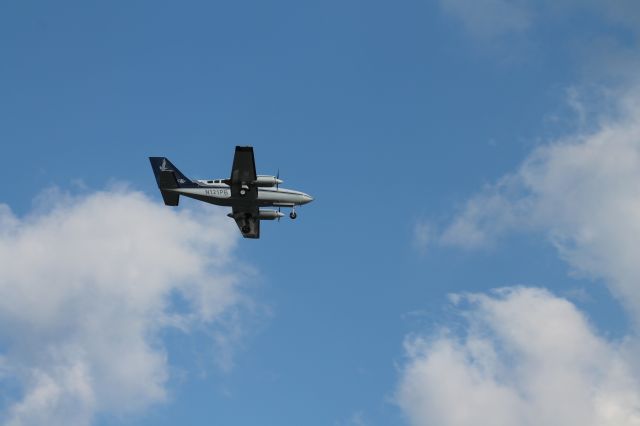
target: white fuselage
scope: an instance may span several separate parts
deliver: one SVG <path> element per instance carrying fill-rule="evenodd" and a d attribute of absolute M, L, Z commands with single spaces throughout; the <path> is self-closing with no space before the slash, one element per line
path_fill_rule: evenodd
<path fill-rule="evenodd" d="M 178 193 L 184 196 L 196 199 L 213 204 L 223 206 L 233 206 L 248 201 L 245 196 L 232 196 L 231 188 L 221 180 L 197 180 L 193 182 L 199 186 L 195 188 L 177 188 L 169 190 Z M 283 188 L 270 187 L 262 188 L 257 188 L 257 199 L 253 200 L 259 207 L 267 207 L 271 206 L 278 207 L 291 207 L 306 204 L 314 199 L 310 196 L 302 192 Z"/>

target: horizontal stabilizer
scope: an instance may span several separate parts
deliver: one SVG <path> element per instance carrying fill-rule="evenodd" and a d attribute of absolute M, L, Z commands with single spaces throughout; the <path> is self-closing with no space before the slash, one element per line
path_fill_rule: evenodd
<path fill-rule="evenodd" d="M 160 171 L 158 175 L 158 185 L 160 189 L 173 189 L 178 188 L 178 183 L 176 179 L 175 175 L 173 171 L 168 170 L 166 171 Z"/>
<path fill-rule="evenodd" d="M 179 194 L 172 191 L 169 191 L 161 190 L 161 192 L 165 205 L 170 206 L 178 206 L 179 202 Z"/>

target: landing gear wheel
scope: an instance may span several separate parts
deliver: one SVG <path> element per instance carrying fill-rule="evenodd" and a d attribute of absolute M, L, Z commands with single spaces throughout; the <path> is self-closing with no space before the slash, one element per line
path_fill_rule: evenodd
<path fill-rule="evenodd" d="M 242 227 L 242 232 L 245 233 L 249 233 L 251 229 L 250 226 L 246 225 Z"/>
<path fill-rule="evenodd" d="M 240 191 L 240 195 L 244 196 L 245 194 L 246 196 L 246 191 L 245 189 L 241 189 Z"/>
<path fill-rule="evenodd" d="M 294 211 L 292 211 L 289 216 L 292 219 L 296 219 L 297 217 L 297 213 Z"/>

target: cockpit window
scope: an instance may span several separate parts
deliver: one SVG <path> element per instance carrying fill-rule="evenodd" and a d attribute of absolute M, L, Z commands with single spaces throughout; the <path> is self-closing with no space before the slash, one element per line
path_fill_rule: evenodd
<path fill-rule="evenodd" d="M 209 180 L 209 181 L 206 182 L 210 184 L 213 183 L 215 182 L 213 180 Z"/>

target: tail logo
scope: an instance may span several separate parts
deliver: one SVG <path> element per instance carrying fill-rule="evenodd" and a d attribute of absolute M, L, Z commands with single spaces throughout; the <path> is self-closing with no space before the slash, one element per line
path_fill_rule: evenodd
<path fill-rule="evenodd" d="M 159 170 L 164 172 L 165 171 L 173 171 L 167 167 L 167 159 L 165 158 L 163 158 L 163 160 L 160 166 L 159 165 Z M 186 181 L 184 178 L 178 178 L 177 181 L 179 184 L 183 184 L 187 182 Z"/>

